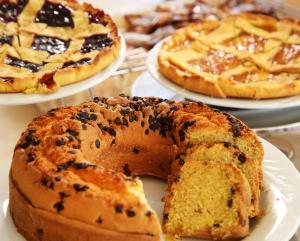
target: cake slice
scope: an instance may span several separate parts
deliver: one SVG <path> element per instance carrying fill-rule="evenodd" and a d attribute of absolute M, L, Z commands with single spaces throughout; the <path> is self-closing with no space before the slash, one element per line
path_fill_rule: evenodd
<path fill-rule="evenodd" d="M 211 161 L 215 160 L 220 161 L 226 163 L 232 163 L 240 169 L 248 180 L 251 190 L 251 204 L 250 217 L 256 217 L 259 213 L 259 205 L 260 189 L 262 177 L 262 170 L 261 166 L 257 165 L 254 159 L 248 158 L 244 153 L 239 150 L 237 146 L 226 143 L 218 143 L 211 145 L 204 144 L 200 145 L 195 145 L 187 149 L 185 153 L 178 158 L 177 162 L 178 163 L 174 162 L 174 166 L 180 166 L 179 162 L 202 161 Z"/>
<path fill-rule="evenodd" d="M 169 192 L 165 199 L 165 205 L 163 225 L 163 229 L 167 234 L 182 237 L 195 237 L 211 239 L 218 239 L 241 238 L 246 236 L 249 232 L 249 219 L 248 219 L 250 208 L 251 192 L 249 184 L 243 173 L 234 164 L 215 161 L 199 162 L 201 161 L 190 161 L 185 163 L 178 171 L 175 178 L 171 182 L 169 188 Z"/>

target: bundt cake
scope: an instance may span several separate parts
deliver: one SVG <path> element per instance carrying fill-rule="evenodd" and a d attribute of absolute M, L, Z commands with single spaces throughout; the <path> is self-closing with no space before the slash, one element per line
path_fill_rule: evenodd
<path fill-rule="evenodd" d="M 148 204 L 143 192 L 142 182 L 135 176 L 147 175 L 168 179 L 169 192 L 165 199 L 164 231 L 172 235 L 217 239 L 243 237 L 249 233 L 248 217 L 257 215 L 259 211 L 258 200 L 262 178 L 261 169 L 263 150 L 260 141 L 249 128 L 236 118 L 197 102 L 176 102 L 153 97 L 145 98 L 121 95 L 114 98 L 96 98 L 92 101 L 76 106 L 53 109 L 46 114 L 34 119 L 21 136 L 15 148 L 10 175 L 10 211 L 18 231 L 29 241 L 75 241 L 149 240 L 154 241 L 160 240 L 161 226 L 158 217 Z M 191 220 L 196 220 L 191 228 L 186 227 Z M 203 212 L 196 212 L 195 205 L 199 205 Z"/>

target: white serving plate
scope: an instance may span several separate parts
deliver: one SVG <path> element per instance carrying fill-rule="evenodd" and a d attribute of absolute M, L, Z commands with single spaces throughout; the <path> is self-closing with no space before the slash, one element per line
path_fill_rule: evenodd
<path fill-rule="evenodd" d="M 58 99 L 66 97 L 80 92 L 88 89 L 102 82 L 111 76 L 120 66 L 125 58 L 126 52 L 126 44 L 124 39 L 121 35 L 121 47 L 119 55 L 111 64 L 101 71 L 95 75 L 85 80 L 80 81 L 76 83 L 61 87 L 58 91 L 48 94 L 34 94 L 12 93 L 0 94 L 0 105 L 23 105 L 39 103 Z"/>
<path fill-rule="evenodd" d="M 262 139 L 265 152 L 265 157 L 263 163 L 264 185 L 266 191 L 262 193 L 261 200 L 261 204 L 266 214 L 260 219 L 252 223 L 250 235 L 242 241 L 289 241 L 296 231 L 300 224 L 300 175 L 292 163 L 274 146 Z M 10 157 L 4 162 L 0 163 L 0 202 L 1 206 L 0 213 L 0 241 L 24 241 L 25 239 L 19 234 L 18 234 L 8 210 L 9 201 L 8 196 L 8 178 L 10 163 Z M 147 199 L 162 220 L 163 203 L 161 199 L 165 194 L 167 184 L 163 181 L 155 178 L 146 177 L 142 178 Z M 200 241 L 200 239 L 183 239 L 183 241 Z"/>
<path fill-rule="evenodd" d="M 287 127 L 296 123 L 300 123 L 300 106 L 296 107 L 273 109 L 246 109 L 224 108 L 217 106 L 215 106 L 223 111 L 229 112 L 231 113 L 245 122 L 252 128 L 262 128 L 277 127 L 282 126 L 286 128 Z M 166 88 L 159 83 L 152 77 L 148 71 L 146 71 L 137 78 L 132 86 L 131 91 L 132 96 L 155 96 L 168 99 L 179 101 L 184 100 L 184 97 Z"/>
<path fill-rule="evenodd" d="M 184 97 L 192 100 L 199 101 L 212 105 L 224 107 L 227 107 L 243 109 L 274 109 L 292 107 L 300 106 L 300 95 L 291 97 L 273 99 L 261 100 L 254 100 L 235 98 L 221 98 L 213 97 L 194 92 L 183 88 L 171 81 L 166 78 L 159 72 L 157 59 L 159 51 L 162 45 L 165 40 L 163 40 L 155 45 L 153 49 L 149 53 L 147 60 L 147 66 L 150 73 L 158 83 L 170 90 Z"/>

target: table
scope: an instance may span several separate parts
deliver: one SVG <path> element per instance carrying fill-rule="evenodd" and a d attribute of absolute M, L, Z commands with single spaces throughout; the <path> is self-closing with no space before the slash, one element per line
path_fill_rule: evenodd
<path fill-rule="evenodd" d="M 35 117 L 47 111 L 48 109 L 59 106 L 63 104 L 59 99 L 58 101 L 54 101 L 37 105 L 17 106 L 10 107 L 4 106 L 0 106 L 0 163 L 11 161 L 14 147 L 20 135 L 30 121 Z M 130 94 L 130 88 L 136 76 L 135 74 L 130 78 L 123 79 L 116 77 L 111 78 L 102 83 L 94 89 L 94 95 L 105 96 L 113 96 L 121 93 Z M 286 133 L 278 133 L 277 136 L 291 143 L 295 152 L 294 157 L 292 161 L 298 170 L 300 172 L 300 130 Z M 89 100 L 90 97 L 87 91 L 75 96 L 66 98 L 64 103 L 71 104 L 76 104 L 82 102 L 82 100 Z M 300 241 L 300 228 L 297 232 L 291 240 L 292 241 Z M 300 9 L 300 0 L 288 0 L 289 2 L 299 6 Z M 115 2 L 113 1 L 102 1 L 109 5 L 109 2 Z M 0 182 L 1 191 L 6 187 L 2 187 Z M 142 2 L 147 2 L 146 0 Z M 272 139 L 270 139 L 271 143 Z"/>

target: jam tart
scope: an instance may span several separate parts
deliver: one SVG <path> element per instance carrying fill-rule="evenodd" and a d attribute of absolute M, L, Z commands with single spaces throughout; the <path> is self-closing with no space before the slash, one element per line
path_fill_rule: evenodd
<path fill-rule="evenodd" d="M 300 22 L 292 19 L 286 19 L 278 20 L 269 16 L 245 13 L 228 17 L 222 21 L 212 20 L 206 20 L 200 23 L 190 25 L 185 28 L 179 30 L 167 41 L 163 45 L 158 58 L 160 72 L 170 80 L 187 89 L 207 95 L 224 98 L 229 97 L 256 99 L 276 98 L 296 95 L 300 94 Z"/>
<path fill-rule="evenodd" d="M 48 93 L 57 90 L 59 87 L 83 80 L 97 73 L 110 64 L 118 55 L 120 48 L 120 40 L 116 26 L 109 15 L 105 14 L 101 9 L 97 9 L 88 4 L 80 4 L 73 0 L 66 0 L 62 1 L 54 0 L 20 0 L 16 1 L 10 0 L 5 0 L 0 2 L 0 92 L 9 93 L 15 92 L 34 93 Z"/>

